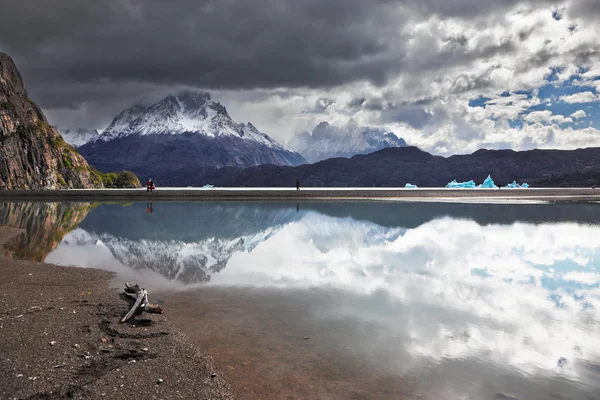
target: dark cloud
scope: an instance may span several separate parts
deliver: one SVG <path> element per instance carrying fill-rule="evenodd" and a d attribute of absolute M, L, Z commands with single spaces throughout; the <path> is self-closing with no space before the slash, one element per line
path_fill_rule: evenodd
<path fill-rule="evenodd" d="M 367 81 L 377 86 L 384 86 L 389 79 L 404 74 L 414 79 L 414 86 L 424 85 L 418 78 L 419 73 L 468 64 L 474 60 L 514 52 L 519 40 L 525 40 L 532 32 L 524 31 L 499 43 L 472 49 L 464 32 L 449 38 L 443 49 L 437 48 L 432 37 L 415 35 L 409 26 L 432 17 L 466 19 L 488 25 L 490 16 L 502 16 L 519 3 L 551 7 L 564 1 L 560 0 L 202 0 L 0 0 L 0 51 L 5 51 L 15 59 L 32 97 L 52 115 L 66 115 L 66 111 L 80 110 L 95 127 L 110 120 L 120 109 L 142 98 L 162 95 L 176 87 L 192 87 L 216 90 L 252 91 L 256 89 L 280 90 L 283 98 L 289 88 L 311 88 L 326 89 L 348 83 Z M 385 111 L 389 120 L 402 120 L 404 112 L 388 105 L 391 99 L 354 99 L 348 107 Z M 566 13 L 596 12 L 595 0 L 578 0 Z M 456 92 L 482 87 L 490 81 L 482 80 L 457 85 Z M 427 116 L 416 110 L 415 123 L 418 127 Z M 311 112 L 323 112 L 329 105 L 317 103 Z M 411 40 L 416 42 L 409 53 L 406 47 Z M 405 110 L 419 105 L 400 105 Z"/>
<path fill-rule="evenodd" d="M 381 84 L 400 67 L 398 63 L 397 42 L 382 40 L 387 37 L 397 36 L 396 29 L 403 21 L 401 14 L 388 12 L 394 5 L 392 1 L 334 0 L 278 0 L 176 0 L 104 0 L 91 2 L 76 0 L 44 0 L 4 1 L 0 15 L 0 47 L 14 57 L 31 83 L 58 81 L 88 83 L 133 81 L 172 85 L 191 85 L 215 89 L 232 88 L 236 89 L 284 87 L 328 87 L 356 80 L 367 80 Z"/>

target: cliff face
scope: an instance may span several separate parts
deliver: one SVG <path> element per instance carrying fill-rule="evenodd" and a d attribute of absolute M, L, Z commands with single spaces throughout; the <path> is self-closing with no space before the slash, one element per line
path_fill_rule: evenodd
<path fill-rule="evenodd" d="M 0 52 L 0 188 L 9 189 L 47 189 L 103 187 L 100 177 L 93 172 L 83 157 L 63 140 L 59 132 L 49 125 L 40 108 L 27 97 L 22 78 L 13 61 L 8 55 Z"/>

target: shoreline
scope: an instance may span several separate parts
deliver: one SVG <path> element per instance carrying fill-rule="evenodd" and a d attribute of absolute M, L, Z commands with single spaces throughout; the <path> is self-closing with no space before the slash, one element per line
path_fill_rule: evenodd
<path fill-rule="evenodd" d="M 0 282 L 0 352 L 3 356 L 0 362 L 0 398 L 48 399 L 57 398 L 131 398 L 138 395 L 147 398 L 194 398 L 233 399 L 232 389 L 221 372 L 217 370 L 211 357 L 202 354 L 176 326 L 168 320 L 169 310 L 163 315 L 144 314 L 125 324 L 118 324 L 119 319 L 127 312 L 129 305 L 110 284 L 115 274 L 101 270 L 58 266 L 46 263 L 11 259 L 4 249 L 0 259 L 0 270 L 3 278 Z M 0 230 L 0 247 L 24 231 L 21 229 L 2 226 Z"/>
<path fill-rule="evenodd" d="M 20 190 L 0 191 L 0 200 L 9 201 L 54 200 L 99 201 L 270 201 L 297 201 L 301 200 L 320 201 L 377 201 L 382 200 L 405 201 L 449 201 L 474 200 L 507 202 L 514 201 L 535 201 L 555 203 L 591 203 L 600 202 L 600 189 L 584 188 L 540 188 L 518 189 L 456 189 L 434 188 L 413 189 L 391 188 L 309 188 L 300 190 L 280 188 L 219 188 L 213 189 L 191 188 L 160 188 L 153 192 L 147 192 L 145 188 L 139 189 L 76 189 L 54 190 Z"/>

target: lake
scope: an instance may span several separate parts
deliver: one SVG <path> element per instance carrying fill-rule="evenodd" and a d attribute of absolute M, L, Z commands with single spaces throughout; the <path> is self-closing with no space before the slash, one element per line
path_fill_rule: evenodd
<path fill-rule="evenodd" d="M 233 202 L 179 203 L 5 203 L 0 206 L 0 223 L 26 228 L 27 233 L 8 243 L 7 251 L 15 257 L 71 266 L 99 268 L 117 272 L 116 284 L 135 281 L 146 287 L 167 313 L 229 377 L 240 398 L 381 399 L 600 399 L 600 220 L 600 204 L 533 205 L 379 202 L 237 203 Z"/>

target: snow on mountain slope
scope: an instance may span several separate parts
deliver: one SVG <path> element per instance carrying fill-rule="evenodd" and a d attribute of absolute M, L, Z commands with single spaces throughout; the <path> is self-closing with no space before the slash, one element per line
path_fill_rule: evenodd
<path fill-rule="evenodd" d="M 186 91 L 176 96 L 171 94 L 160 101 L 148 107 L 135 106 L 120 113 L 115 118 L 101 136 L 103 142 L 132 135 L 197 133 L 213 138 L 224 136 L 230 136 L 256 142 L 272 148 L 285 149 L 282 145 L 259 131 L 251 123 L 245 124 L 239 124 L 233 121 L 224 106 L 212 100 L 209 93 Z"/>
<path fill-rule="evenodd" d="M 60 129 L 59 131 L 64 140 L 69 144 L 76 148 L 81 146 L 87 143 L 92 142 L 99 139 L 100 135 L 97 130 L 93 129 L 76 129 L 72 130 L 68 129 L 64 130 Z"/>
<path fill-rule="evenodd" d="M 310 162 L 317 162 L 328 158 L 341 157 L 349 158 L 357 154 L 368 154 L 385 148 L 394 147 L 403 147 L 407 146 L 404 140 L 398 137 L 394 134 L 382 128 L 360 127 L 353 118 L 347 125 L 340 127 L 333 126 L 326 122 L 322 122 L 313 130 L 312 134 L 305 132 L 296 135 L 288 144 L 289 148 L 299 153 Z"/>

